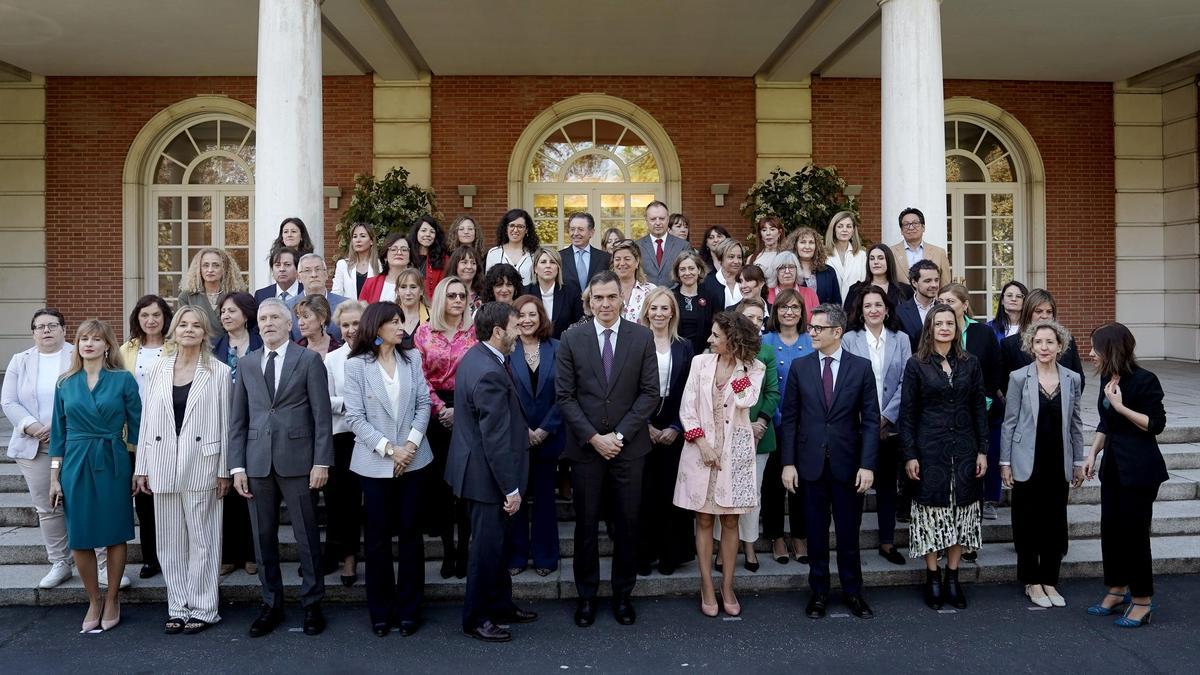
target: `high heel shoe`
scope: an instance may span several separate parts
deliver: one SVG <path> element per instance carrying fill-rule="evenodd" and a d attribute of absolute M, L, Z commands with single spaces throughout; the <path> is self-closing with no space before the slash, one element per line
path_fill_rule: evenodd
<path fill-rule="evenodd" d="M 945 576 L 943 580 L 943 604 L 948 604 L 958 609 L 964 609 L 968 606 L 965 594 L 959 581 L 959 570 L 947 568 L 945 571 Z"/>
<path fill-rule="evenodd" d="M 744 569 L 755 574 L 760 568 L 760 563 L 757 558 L 757 554 L 755 551 L 751 551 L 755 558 L 752 562 L 750 555 L 746 555 L 743 564 Z"/>
<path fill-rule="evenodd" d="M 742 610 L 741 609 L 740 602 L 735 601 L 731 603 L 725 601 L 725 597 L 722 593 L 721 602 L 724 611 L 728 616 L 735 617 L 739 616 Z"/>
<path fill-rule="evenodd" d="M 717 617 L 719 613 L 719 606 L 717 602 L 714 602 L 710 604 L 704 602 L 703 597 L 701 597 L 700 606 L 701 612 L 708 617 Z"/>
<path fill-rule="evenodd" d="M 1107 592 L 1106 596 L 1120 597 L 1122 600 L 1111 607 L 1105 607 L 1102 603 L 1098 603 L 1087 608 L 1087 614 L 1094 616 L 1109 616 L 1118 612 L 1118 608 L 1124 605 L 1129 605 L 1132 601 L 1132 596 L 1128 593 L 1121 594 L 1117 593 Z"/>
<path fill-rule="evenodd" d="M 117 607 L 117 614 L 115 618 L 111 620 L 101 618 L 100 625 L 101 629 L 105 631 L 111 630 L 119 624 L 121 619 L 120 612 L 120 604 L 118 600 Z M 103 611 L 101 616 L 103 617 Z"/>
<path fill-rule="evenodd" d="M 787 552 L 786 548 L 787 548 L 786 542 L 784 542 L 785 553 L 780 554 L 775 547 L 776 542 L 781 541 L 783 538 L 772 540 L 772 553 L 777 563 L 782 564 L 786 564 L 790 561 L 790 557 Z"/>
<path fill-rule="evenodd" d="M 1115 620 L 1114 625 L 1118 627 L 1129 628 L 1137 628 L 1151 623 L 1152 613 L 1156 610 L 1156 606 L 1152 601 L 1146 604 L 1131 602 L 1126 609 L 1124 615 Z M 1129 614 L 1135 606 L 1148 608 L 1145 614 L 1139 619 L 1133 619 L 1129 617 Z"/>
<path fill-rule="evenodd" d="M 84 620 L 81 625 L 81 633 L 88 633 L 96 630 L 100 627 L 102 619 L 104 607 L 103 600 L 100 605 L 100 608 L 96 619 L 92 620 Z"/>

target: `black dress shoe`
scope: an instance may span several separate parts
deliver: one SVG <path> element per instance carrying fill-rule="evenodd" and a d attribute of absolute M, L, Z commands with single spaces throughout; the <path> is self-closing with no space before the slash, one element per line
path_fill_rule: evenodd
<path fill-rule="evenodd" d="M 750 572 L 755 573 L 760 569 L 760 562 L 756 560 L 751 562 L 748 558 L 744 560 L 743 565 L 744 569 Z"/>
<path fill-rule="evenodd" d="M 454 576 L 454 561 L 453 557 L 447 556 L 443 558 L 440 569 L 440 574 L 443 579 L 448 579 Z"/>
<path fill-rule="evenodd" d="M 264 636 L 272 632 L 284 619 L 284 614 L 282 608 L 273 608 L 265 603 L 261 605 L 259 615 L 252 624 L 249 630 L 249 636 L 255 638 Z"/>
<path fill-rule="evenodd" d="M 538 613 L 514 607 L 512 610 L 497 617 L 498 622 L 502 624 L 511 624 L 516 623 L 518 624 L 531 623 L 538 619 Z"/>
<path fill-rule="evenodd" d="M 357 582 L 358 578 L 357 572 L 351 575 L 340 575 L 341 583 L 346 587 L 351 587 Z"/>
<path fill-rule="evenodd" d="M 897 565 L 906 565 L 906 561 L 903 555 L 899 553 L 897 549 L 893 546 L 889 551 L 879 547 L 878 551 L 879 555 L 891 563 Z"/>
<path fill-rule="evenodd" d="M 959 581 L 959 570 L 946 568 L 942 591 L 942 600 L 944 604 L 948 604 L 958 609 L 965 609 L 967 606 L 967 601 L 963 590 Z"/>
<path fill-rule="evenodd" d="M 420 626 L 420 622 L 416 620 L 407 620 L 399 622 L 399 632 L 402 637 L 409 637 L 416 633 Z"/>
<path fill-rule="evenodd" d="M 814 593 L 807 604 L 805 609 L 805 613 L 808 618 L 815 619 L 820 619 L 825 617 L 828 603 L 828 598 L 826 594 L 818 594 Z"/>
<path fill-rule="evenodd" d="M 638 576 L 650 576 L 653 571 L 653 567 L 652 563 L 639 564 L 636 572 Z"/>
<path fill-rule="evenodd" d="M 975 563 L 978 559 L 978 551 L 971 551 L 962 553 L 961 557 L 963 561 Z"/>
<path fill-rule="evenodd" d="M 468 558 L 464 555 L 457 558 L 454 565 L 454 576 L 458 579 L 465 579 L 468 572 Z"/>
<path fill-rule="evenodd" d="M 672 564 L 663 562 L 660 562 L 658 569 L 659 573 L 664 576 L 670 576 L 676 571 L 677 565 Z"/>
<path fill-rule="evenodd" d="M 313 605 L 304 609 L 303 631 L 306 635 L 315 636 L 323 632 L 326 626 L 326 622 L 321 609 L 319 605 Z"/>
<path fill-rule="evenodd" d="M 161 567 L 157 564 L 144 564 L 139 571 L 139 578 L 144 579 L 151 578 L 161 573 Z"/>
<path fill-rule="evenodd" d="M 479 626 L 472 629 L 464 628 L 464 633 L 470 637 L 486 642 L 490 642 L 494 643 L 511 641 L 512 637 L 510 632 L 497 626 L 490 621 L 486 621 Z"/>
<path fill-rule="evenodd" d="M 942 597 L 943 596 L 941 576 L 941 570 L 926 570 L 926 581 L 924 587 L 924 601 L 927 606 L 935 610 L 941 610 L 943 602 Z"/>
<path fill-rule="evenodd" d="M 625 596 L 613 602 L 613 610 L 614 616 L 619 624 L 628 626 L 633 625 L 636 621 L 636 613 L 629 597 Z"/>
<path fill-rule="evenodd" d="M 374 634 L 379 637 L 385 637 L 389 634 L 390 630 L 390 624 L 386 623 L 379 623 L 373 624 L 372 629 Z"/>
<path fill-rule="evenodd" d="M 580 627 L 587 627 L 592 625 L 595 621 L 596 609 L 596 604 L 594 599 L 579 599 L 574 615 L 575 624 Z"/>
<path fill-rule="evenodd" d="M 874 613 L 862 596 L 858 594 L 846 595 L 843 600 L 854 616 L 863 619 L 869 619 L 874 618 Z"/>

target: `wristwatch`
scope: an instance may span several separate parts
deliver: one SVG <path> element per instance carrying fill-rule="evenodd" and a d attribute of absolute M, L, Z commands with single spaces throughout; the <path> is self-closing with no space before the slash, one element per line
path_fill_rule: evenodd
<path fill-rule="evenodd" d="M 392 457 L 395 453 L 395 449 L 394 445 L 389 443 L 386 447 L 386 451 L 385 452 L 387 457 Z"/>
<path fill-rule="evenodd" d="M 615 438 L 619 441 L 623 442 L 624 441 L 624 437 L 622 433 L 618 431 L 618 432 L 615 433 Z"/>

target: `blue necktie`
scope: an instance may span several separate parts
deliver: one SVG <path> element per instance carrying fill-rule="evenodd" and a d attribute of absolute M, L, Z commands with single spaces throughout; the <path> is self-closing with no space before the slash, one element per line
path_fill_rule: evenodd
<path fill-rule="evenodd" d="M 587 284 L 588 274 L 587 262 L 583 251 L 576 249 L 577 267 L 577 271 L 579 278 L 580 289 L 586 288 Z"/>

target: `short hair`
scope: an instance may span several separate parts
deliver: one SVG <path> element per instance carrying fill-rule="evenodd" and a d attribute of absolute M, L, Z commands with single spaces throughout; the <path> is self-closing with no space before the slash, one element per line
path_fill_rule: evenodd
<path fill-rule="evenodd" d="M 540 247 L 534 254 L 532 258 L 532 272 L 534 279 L 534 284 L 539 283 L 536 270 L 541 258 L 548 257 L 552 259 L 556 265 L 558 269 L 556 277 L 556 285 L 560 286 L 564 285 L 564 281 L 562 267 L 562 260 L 560 255 L 557 251 L 550 247 Z"/>
<path fill-rule="evenodd" d="M 519 272 L 510 263 L 499 263 L 492 266 L 486 273 L 483 281 L 482 298 L 485 303 L 495 301 L 494 288 L 506 280 L 513 286 L 514 300 L 524 287 L 523 280 Z"/>
<path fill-rule="evenodd" d="M 752 264 L 742 266 L 737 276 L 738 280 L 753 281 L 760 283 L 764 290 L 766 287 L 766 278 L 765 273 L 760 266 Z"/>
<path fill-rule="evenodd" d="M 587 229 L 590 231 L 594 231 L 595 227 L 595 221 L 593 216 L 589 213 L 585 211 L 571 212 L 567 217 L 566 221 L 568 228 L 571 222 L 577 219 L 581 219 L 585 221 L 587 225 Z"/>
<path fill-rule="evenodd" d="M 763 325 L 765 329 L 769 316 L 767 302 L 760 297 L 751 296 L 744 297 L 734 306 L 734 310 L 742 314 L 747 307 L 757 307 L 763 312 Z"/>
<path fill-rule="evenodd" d="M 868 295 L 875 294 L 881 297 L 885 307 L 885 317 L 883 323 L 884 328 L 891 331 L 901 331 L 902 327 L 894 304 L 885 291 L 880 287 L 868 282 L 860 285 L 853 298 L 849 299 L 849 308 L 846 331 L 865 330 L 864 304 Z"/>
<path fill-rule="evenodd" d="M 508 303 L 492 301 L 484 303 L 475 313 L 474 320 L 474 327 L 476 338 L 479 342 L 484 342 L 490 339 L 495 328 L 507 329 L 509 319 L 518 315 L 516 308 Z"/>
<path fill-rule="evenodd" d="M 128 339 L 133 340 L 144 341 L 146 335 L 140 324 L 139 315 L 142 310 L 152 305 L 157 305 L 163 315 L 164 337 L 169 333 L 165 328 L 171 326 L 173 313 L 167 302 L 158 295 L 149 294 L 141 297 L 135 304 L 129 316 L 129 328 Z"/>
<path fill-rule="evenodd" d="M 319 261 L 323 267 L 327 270 L 328 266 L 323 257 L 315 253 L 307 253 L 300 256 L 299 260 L 296 261 L 296 265 L 297 269 L 305 260 L 311 259 L 315 259 Z"/>
<path fill-rule="evenodd" d="M 458 276 L 458 267 L 461 262 L 468 259 L 474 260 L 477 270 L 471 280 L 469 292 L 479 295 L 482 290 L 482 283 L 484 275 L 482 271 L 482 258 L 478 249 L 470 245 L 459 245 L 453 250 L 448 258 L 444 268 L 444 274 Z"/>
<path fill-rule="evenodd" d="M 227 301 L 232 301 L 245 318 L 246 323 L 245 327 L 248 332 L 252 333 L 257 331 L 257 303 L 253 296 L 247 292 L 243 291 L 225 293 L 218 300 L 216 304 L 217 316 L 219 317 L 222 309 Z"/>
<path fill-rule="evenodd" d="M 644 283 L 648 280 L 642 266 L 642 258 L 639 245 L 633 240 L 629 239 L 623 239 L 616 244 L 611 250 L 610 269 L 615 272 L 615 258 L 618 251 L 627 251 L 635 258 L 635 264 L 634 277 L 636 283 Z"/>
<path fill-rule="evenodd" d="M 690 229 L 690 222 L 686 215 L 682 213 L 671 213 L 668 219 L 668 230 L 680 224 Z"/>
<path fill-rule="evenodd" d="M 508 242 L 507 227 L 509 223 L 519 218 L 523 218 L 526 223 L 526 229 L 522 241 L 522 248 L 527 252 L 531 253 L 539 247 L 540 243 L 534 221 L 528 212 L 522 209 L 509 209 L 500 220 L 497 229 L 497 246 L 502 246 Z"/>
<path fill-rule="evenodd" d="M 941 271 L 940 267 L 932 261 L 927 259 L 918 260 L 918 261 L 909 268 L 908 274 L 908 278 L 911 284 L 915 284 L 920 278 L 922 271 L 933 271 L 938 275 L 940 280 Z"/>
<path fill-rule="evenodd" d="M 697 286 L 702 283 L 709 270 L 704 258 L 698 253 L 690 249 L 685 249 L 676 258 L 671 267 L 671 277 L 676 283 L 680 283 L 678 270 L 681 263 L 686 260 L 691 260 L 698 268 Z"/>
<path fill-rule="evenodd" d="M 643 215 L 648 214 L 649 209 L 655 207 L 660 207 L 665 210 L 670 214 L 670 210 L 668 206 L 663 202 L 658 200 L 653 200 L 644 207 Z"/>
<path fill-rule="evenodd" d="M 272 267 L 278 262 L 283 255 L 289 255 L 292 257 L 293 265 L 296 266 L 300 256 L 299 252 L 295 249 L 288 247 L 280 247 L 271 251 L 269 263 Z"/>
<path fill-rule="evenodd" d="M 841 305 L 834 303 L 823 303 L 812 309 L 812 314 L 814 317 L 819 314 L 825 315 L 830 327 L 835 327 L 841 329 L 844 335 L 847 323 L 847 318 L 844 310 Z"/>
<path fill-rule="evenodd" d="M 363 301 L 347 299 L 337 305 L 333 310 L 331 320 L 335 325 L 339 325 L 344 314 L 353 311 L 363 312 L 368 305 Z"/>
<path fill-rule="evenodd" d="M 611 283 L 616 283 L 620 291 L 620 281 L 615 272 L 611 270 L 602 270 L 593 276 L 589 282 L 588 287 L 585 291 L 590 299 L 591 290 L 598 285 L 602 284 Z"/>
<path fill-rule="evenodd" d="M 1117 322 L 1108 322 L 1094 329 L 1091 334 L 1092 347 L 1098 357 L 1098 370 L 1101 376 L 1112 376 L 1131 373 L 1138 365 L 1135 355 L 1136 340 L 1133 334 L 1124 324 Z"/>
<path fill-rule="evenodd" d="M 799 254 L 797 250 L 797 246 L 800 239 L 807 236 L 812 238 L 815 245 L 811 264 L 814 272 L 823 271 L 826 267 L 826 251 L 824 245 L 820 236 L 815 229 L 807 226 L 802 226 L 793 231 L 786 239 L 784 248 L 795 253 L 799 262 Z"/>
<path fill-rule="evenodd" d="M 175 336 L 178 326 L 185 314 L 193 314 L 198 318 L 202 331 L 202 339 L 200 343 L 201 354 L 199 359 L 208 366 L 208 360 L 212 355 L 212 339 L 215 330 L 209 319 L 207 311 L 198 306 L 189 304 L 181 307 L 175 312 L 173 317 L 168 323 L 169 327 L 164 333 L 164 345 L 163 354 L 170 354 L 178 350 L 178 343 Z"/>
<path fill-rule="evenodd" d="M 60 325 L 65 331 L 66 322 L 62 313 L 57 309 L 48 307 L 45 307 L 35 310 L 31 318 L 30 328 L 31 332 L 36 324 L 37 318 L 44 315 L 48 315 L 56 318 Z"/>
<path fill-rule="evenodd" d="M 970 293 L 965 285 L 957 283 L 944 284 L 939 288 L 938 295 L 940 296 L 947 293 L 954 295 L 965 306 L 964 315 L 969 317 L 972 313 Z"/>
<path fill-rule="evenodd" d="M 514 310 L 518 315 L 523 307 L 527 304 L 534 304 L 538 315 L 538 326 L 533 335 L 540 340 L 545 340 L 552 336 L 554 326 L 546 312 L 545 308 L 540 298 L 531 294 L 524 294 L 517 298 L 511 303 Z"/>
<path fill-rule="evenodd" d="M 1053 331 L 1060 347 L 1056 360 L 1061 357 L 1072 339 L 1069 330 L 1054 320 L 1039 320 L 1026 327 L 1021 333 L 1020 342 L 1021 351 L 1033 356 L 1033 342 L 1039 330 L 1048 329 Z"/>
<path fill-rule="evenodd" d="M 918 348 L 915 356 L 920 361 L 928 363 L 932 355 L 936 353 L 933 323 L 938 314 L 948 312 L 954 315 L 953 309 L 943 303 L 935 303 L 926 314 L 918 344 Z M 950 350 L 947 359 L 964 360 L 970 356 L 962 345 L 961 330 L 956 319 L 954 323 L 954 334 L 950 343 Z"/>
<path fill-rule="evenodd" d="M 779 320 L 781 307 L 786 305 L 792 301 L 799 303 L 801 309 L 797 326 L 798 332 L 803 333 L 807 330 L 808 321 L 807 316 L 808 309 L 803 297 L 799 292 L 794 289 L 784 289 L 777 292 L 774 299 L 775 301 L 771 308 L 772 309 L 769 326 L 770 331 L 778 332 L 779 328 Z"/>
<path fill-rule="evenodd" d="M 331 315 L 330 307 L 328 301 L 323 295 L 317 294 L 310 294 L 304 296 L 294 304 L 294 309 L 297 313 L 303 309 L 316 315 L 320 320 L 323 326 L 327 328 L 329 326 Z"/>
<path fill-rule="evenodd" d="M 1057 305 L 1053 296 L 1048 290 L 1041 288 L 1035 288 L 1027 293 L 1022 308 L 1020 319 L 1020 330 L 1024 330 L 1033 319 L 1033 312 L 1039 305 L 1049 303 L 1051 307 L 1052 315 L 1057 319 Z"/>
<path fill-rule="evenodd" d="M 396 318 L 402 316 L 402 312 L 397 304 L 389 301 L 381 301 L 369 304 L 364 310 L 360 320 L 359 337 L 349 355 L 350 358 L 361 357 L 372 362 L 378 358 L 383 343 L 376 343 L 380 326 L 390 322 Z M 410 348 L 405 347 L 398 350 L 402 360 L 407 364 L 410 360 L 408 353 Z M 405 338 L 406 344 L 411 338 Z M 343 306 L 348 303 L 342 303 L 339 307 Z"/>
<path fill-rule="evenodd" d="M 379 250 L 379 258 L 381 265 L 381 274 L 388 274 L 390 267 L 387 258 L 390 247 L 399 241 L 404 241 L 409 250 L 409 266 L 412 266 L 413 257 L 413 253 L 411 245 L 410 246 L 403 232 L 396 231 L 389 234 L 384 240 L 382 245 Z"/>
<path fill-rule="evenodd" d="M 671 341 L 680 339 L 678 328 L 680 320 L 680 313 L 677 301 L 673 292 L 664 287 L 658 286 L 651 290 L 645 297 L 639 314 L 638 321 L 643 326 L 650 327 L 648 316 L 651 305 L 660 298 L 665 298 L 671 308 L 671 318 L 668 323 L 668 336 Z"/>
<path fill-rule="evenodd" d="M 835 229 L 835 225 L 842 220 L 850 218 L 853 225 L 852 235 L 849 241 L 849 248 L 852 253 L 856 253 L 862 250 L 861 238 L 859 233 L 860 223 L 858 216 L 855 212 L 847 210 L 836 212 L 829 222 L 825 237 L 825 244 L 827 251 L 833 252 L 837 239 Z"/>
<path fill-rule="evenodd" d="M 459 326 L 451 326 L 446 323 L 445 316 L 448 288 L 451 284 L 458 284 L 464 286 L 464 292 L 467 292 L 466 286 L 457 275 L 446 275 L 437 285 L 434 291 L 429 314 L 429 325 L 431 330 L 438 332 L 458 331 L 463 329 L 467 312 L 460 319 Z"/>
<path fill-rule="evenodd" d="M 718 262 L 723 263 L 726 258 L 734 246 L 738 247 L 741 251 L 743 258 L 743 264 L 745 261 L 745 246 L 739 241 L 733 238 L 727 238 L 719 244 L 715 252 L 716 257 Z"/>
<path fill-rule="evenodd" d="M 799 282 L 799 261 L 795 253 L 789 250 L 784 250 L 777 252 L 773 260 L 773 273 L 775 278 L 771 280 L 777 287 L 778 283 L 778 273 L 780 268 L 789 265 L 796 268 L 796 281 Z"/>
<path fill-rule="evenodd" d="M 293 314 L 291 310 L 284 301 L 276 297 L 267 297 L 257 304 L 256 312 L 261 311 L 269 305 L 278 306 L 290 323 L 294 320 Z"/>
<path fill-rule="evenodd" d="M 914 207 L 908 207 L 901 211 L 898 217 L 898 223 L 901 228 L 903 227 L 903 220 L 906 215 L 916 215 L 923 226 L 925 223 L 925 217 L 921 210 Z"/>
<path fill-rule="evenodd" d="M 739 312 L 727 310 L 717 313 L 714 317 L 714 324 L 720 327 L 729 343 L 730 352 L 734 359 L 748 367 L 757 357 L 761 342 L 761 335 L 759 329 L 747 318 Z"/>

